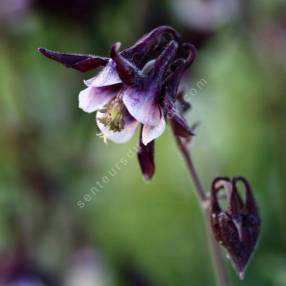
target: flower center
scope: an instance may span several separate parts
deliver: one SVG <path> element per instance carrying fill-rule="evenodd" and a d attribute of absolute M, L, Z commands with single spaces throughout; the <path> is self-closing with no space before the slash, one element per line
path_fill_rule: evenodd
<path fill-rule="evenodd" d="M 122 101 L 121 97 L 118 96 L 111 101 L 100 110 L 98 111 L 104 114 L 101 118 L 97 119 L 112 131 L 117 132 L 119 132 L 124 129 L 125 124 L 124 119 L 125 107 Z"/>

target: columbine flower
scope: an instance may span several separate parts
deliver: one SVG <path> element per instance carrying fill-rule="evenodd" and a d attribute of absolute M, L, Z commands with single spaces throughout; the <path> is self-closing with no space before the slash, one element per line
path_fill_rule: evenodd
<path fill-rule="evenodd" d="M 41 48 L 39 50 L 42 54 L 67 66 L 83 72 L 103 65 L 102 71 L 97 75 L 89 80 L 85 81 L 87 88 L 79 93 L 79 107 L 86 112 L 97 112 L 96 119 L 104 141 L 108 139 L 117 143 L 124 143 L 132 137 L 138 125 L 142 125 L 140 136 L 140 145 L 138 157 L 143 173 L 148 180 L 154 173 L 154 140 L 162 134 L 166 125 L 166 119 L 170 118 L 173 127 L 177 136 L 190 137 L 192 133 L 181 113 L 177 111 L 176 104 L 179 84 L 184 72 L 194 60 L 195 51 L 192 45 L 181 43 L 177 32 L 168 26 L 162 26 L 155 29 L 143 37 L 131 47 L 119 53 L 120 43 L 113 44 L 111 51 L 111 58 L 107 58 L 90 55 L 69 54 L 56 52 Z"/>
<path fill-rule="evenodd" d="M 257 243 L 260 232 L 260 225 L 261 223 L 258 209 L 249 184 L 245 178 L 241 177 L 236 177 L 232 179 L 222 177 L 218 177 L 213 182 L 210 201 L 211 203 L 211 224 L 213 232 L 217 241 L 225 247 L 229 254 L 240 277 L 243 278 L 245 270 L 250 258 L 254 251 Z M 222 188 L 226 188 L 228 200 L 227 208 L 223 210 L 219 203 L 218 194 Z M 238 191 L 238 184 L 239 182 L 243 183 L 245 190 L 245 197 L 243 200 Z"/>

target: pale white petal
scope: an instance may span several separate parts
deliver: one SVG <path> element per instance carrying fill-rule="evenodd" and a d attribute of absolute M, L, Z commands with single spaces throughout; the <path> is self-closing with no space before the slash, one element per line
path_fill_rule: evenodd
<path fill-rule="evenodd" d="M 84 82 L 88 87 L 92 86 L 93 87 L 100 87 L 113 85 L 117 84 L 122 83 L 121 79 L 120 79 L 116 69 L 115 63 L 111 60 L 110 60 L 108 64 L 103 68 L 99 74 L 92 78 L 88 80 L 84 81 Z"/>
<path fill-rule="evenodd" d="M 162 135 L 162 134 L 164 131 L 166 126 L 166 122 L 164 116 L 162 116 L 160 121 L 158 125 L 154 126 L 146 125 L 143 126 L 142 135 L 142 143 L 145 145 Z"/>
<path fill-rule="evenodd" d="M 119 132 L 114 132 L 112 131 L 98 120 L 100 118 L 104 115 L 103 113 L 99 112 L 97 112 L 97 124 L 101 132 L 103 137 L 108 139 L 114 142 L 115 143 L 125 143 L 131 139 L 135 132 L 138 125 L 137 121 L 133 119 L 130 119 L 130 115 L 125 121 L 125 126 L 123 130 Z"/>
<path fill-rule="evenodd" d="M 90 113 L 102 108 L 105 105 L 116 96 L 118 90 L 113 88 L 106 88 L 88 87 L 80 92 L 79 97 L 79 108 L 88 113 Z"/>
<path fill-rule="evenodd" d="M 154 126 L 159 124 L 161 117 L 161 110 L 159 106 L 155 102 L 155 98 L 154 89 L 150 88 L 147 90 L 140 90 L 130 87 L 128 87 L 123 93 L 123 101 L 129 113 L 138 121 L 143 124 Z"/>

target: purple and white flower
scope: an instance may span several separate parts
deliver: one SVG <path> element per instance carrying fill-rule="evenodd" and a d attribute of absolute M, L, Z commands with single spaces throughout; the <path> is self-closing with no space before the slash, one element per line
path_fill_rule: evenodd
<path fill-rule="evenodd" d="M 121 43 L 116 43 L 112 46 L 110 58 L 88 55 L 61 53 L 40 48 L 40 52 L 49 58 L 62 63 L 66 66 L 84 72 L 102 66 L 102 70 L 95 76 L 85 82 L 86 88 L 79 93 L 79 108 L 88 113 L 96 112 L 96 122 L 104 141 L 110 140 L 116 143 L 125 143 L 132 137 L 139 125 L 141 126 L 140 141 L 138 157 L 145 179 L 152 178 L 155 169 L 154 160 L 154 141 L 164 132 L 167 120 L 171 121 L 175 134 L 182 137 L 190 137 L 192 132 L 182 114 L 176 107 L 180 101 L 178 95 L 179 84 L 184 73 L 193 61 L 195 57 L 195 48 L 189 44 L 181 43 L 180 37 L 175 30 L 167 26 L 160 26 L 144 36 L 132 46 L 119 53 Z"/>

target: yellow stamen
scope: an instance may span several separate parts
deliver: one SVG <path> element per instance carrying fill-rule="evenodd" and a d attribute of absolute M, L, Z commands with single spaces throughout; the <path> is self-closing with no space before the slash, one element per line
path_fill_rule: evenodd
<path fill-rule="evenodd" d="M 96 134 L 98 136 L 103 139 L 104 143 L 107 144 L 108 144 L 108 138 L 107 133 L 101 133 L 103 132 Z"/>
<path fill-rule="evenodd" d="M 99 110 L 99 112 L 104 113 L 102 117 L 98 119 L 104 126 L 108 127 L 111 131 L 115 132 L 119 132 L 124 129 L 125 122 L 124 121 L 124 117 L 125 107 L 122 101 L 121 97 L 118 96 L 106 105 L 103 109 Z"/>

